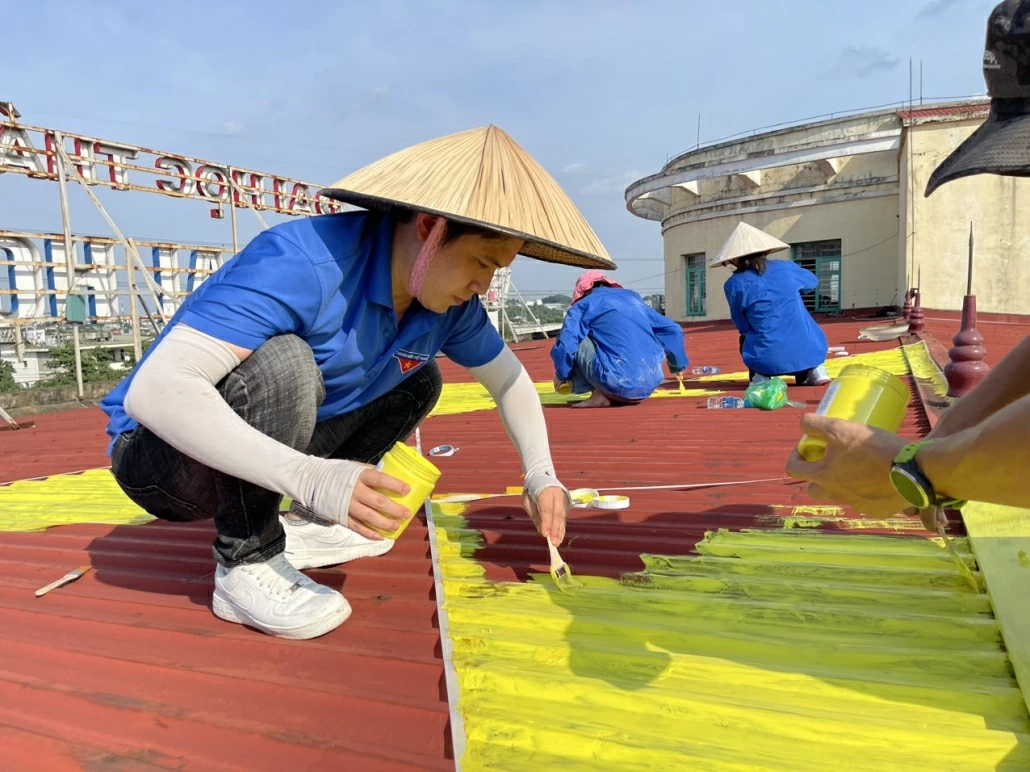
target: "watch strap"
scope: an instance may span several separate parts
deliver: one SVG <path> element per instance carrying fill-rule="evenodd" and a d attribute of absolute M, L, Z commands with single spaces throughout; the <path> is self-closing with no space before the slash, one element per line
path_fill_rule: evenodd
<path fill-rule="evenodd" d="M 914 477 L 932 500 L 932 506 L 943 508 L 960 509 L 968 502 L 962 500 L 939 495 L 916 461 L 917 454 L 925 447 L 932 443 L 928 440 L 923 440 L 910 443 L 903 447 L 896 456 L 893 463 L 894 467 L 905 467 L 910 477 Z"/>

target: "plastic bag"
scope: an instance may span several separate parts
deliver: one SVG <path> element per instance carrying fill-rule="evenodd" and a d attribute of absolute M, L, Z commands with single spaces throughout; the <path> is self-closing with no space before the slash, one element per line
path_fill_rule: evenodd
<path fill-rule="evenodd" d="M 784 380 L 777 376 L 767 380 L 750 384 L 745 392 L 744 398 L 749 406 L 764 410 L 774 410 L 788 404 L 787 386 Z"/>

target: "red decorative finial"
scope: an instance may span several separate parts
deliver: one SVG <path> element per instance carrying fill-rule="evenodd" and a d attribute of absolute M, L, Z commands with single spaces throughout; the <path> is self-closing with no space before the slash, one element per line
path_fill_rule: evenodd
<path fill-rule="evenodd" d="M 985 363 L 986 350 L 983 345 L 983 338 L 976 328 L 976 297 L 972 292 L 973 256 L 973 227 L 971 222 L 970 230 L 967 281 L 967 292 L 963 301 L 961 328 L 959 332 L 953 339 L 954 346 L 949 350 L 949 363 L 945 369 L 945 376 L 949 386 L 948 397 L 962 397 L 974 388 L 985 377 L 990 367 Z"/>

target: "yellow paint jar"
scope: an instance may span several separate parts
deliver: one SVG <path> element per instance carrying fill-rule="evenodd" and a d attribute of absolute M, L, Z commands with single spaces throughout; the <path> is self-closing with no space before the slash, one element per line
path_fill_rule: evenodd
<path fill-rule="evenodd" d="M 904 419 L 911 396 L 910 391 L 903 381 L 892 374 L 878 368 L 862 365 L 849 365 L 843 369 L 827 390 L 816 412 L 819 415 L 861 423 L 894 433 L 898 431 Z M 805 434 L 798 445 L 799 454 L 807 461 L 817 461 L 822 458 L 826 447 L 825 440 Z"/>
<path fill-rule="evenodd" d="M 557 393 L 563 395 L 569 395 L 572 391 L 572 387 L 571 383 L 567 381 L 562 381 L 557 388 Z"/>
<path fill-rule="evenodd" d="M 423 505 L 432 492 L 441 474 L 439 469 L 414 449 L 399 441 L 386 453 L 376 467 L 377 470 L 406 482 L 410 487 L 409 493 L 405 496 L 379 489 L 380 493 L 408 508 L 410 514 L 405 520 L 401 521 L 395 531 L 389 532 L 376 528 L 372 529 L 387 538 L 396 539 L 404 532 L 414 515 Z"/>

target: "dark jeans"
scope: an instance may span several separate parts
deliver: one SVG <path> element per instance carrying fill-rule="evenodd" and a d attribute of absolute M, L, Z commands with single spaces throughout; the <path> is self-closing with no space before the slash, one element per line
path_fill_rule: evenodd
<path fill-rule="evenodd" d="M 396 442 L 406 439 L 433 408 L 443 390 L 439 366 L 431 359 L 390 392 L 351 412 L 316 424 L 316 414 L 325 396 L 322 379 L 309 346 L 296 336 L 286 335 L 269 339 L 216 387 L 225 400 L 242 419 L 263 433 L 295 449 L 316 456 L 351 460 L 373 464 Z M 119 437 L 112 451 L 112 473 L 129 498 L 150 514 L 167 521 L 184 522 L 214 518 L 218 535 L 214 543 L 215 558 L 225 566 L 266 561 L 284 550 L 285 537 L 279 519 L 281 495 L 209 468 L 176 450 L 141 425 Z"/>
<path fill-rule="evenodd" d="M 570 379 L 573 394 L 587 394 L 595 391 L 601 393 L 613 403 L 630 405 L 636 404 L 641 400 L 626 400 L 608 392 L 594 375 L 593 363 L 596 356 L 596 344 L 588 337 L 584 337 L 579 344 L 574 359 Z"/>
<path fill-rule="evenodd" d="M 810 368 L 794 373 L 761 373 L 768 377 L 780 375 L 792 375 L 795 379 L 796 384 L 800 385 L 806 382 L 811 372 L 814 368 Z M 742 355 L 742 353 L 746 337 L 745 335 L 739 335 L 739 350 Z M 755 371 L 749 368 L 749 381 L 754 379 Z"/>

